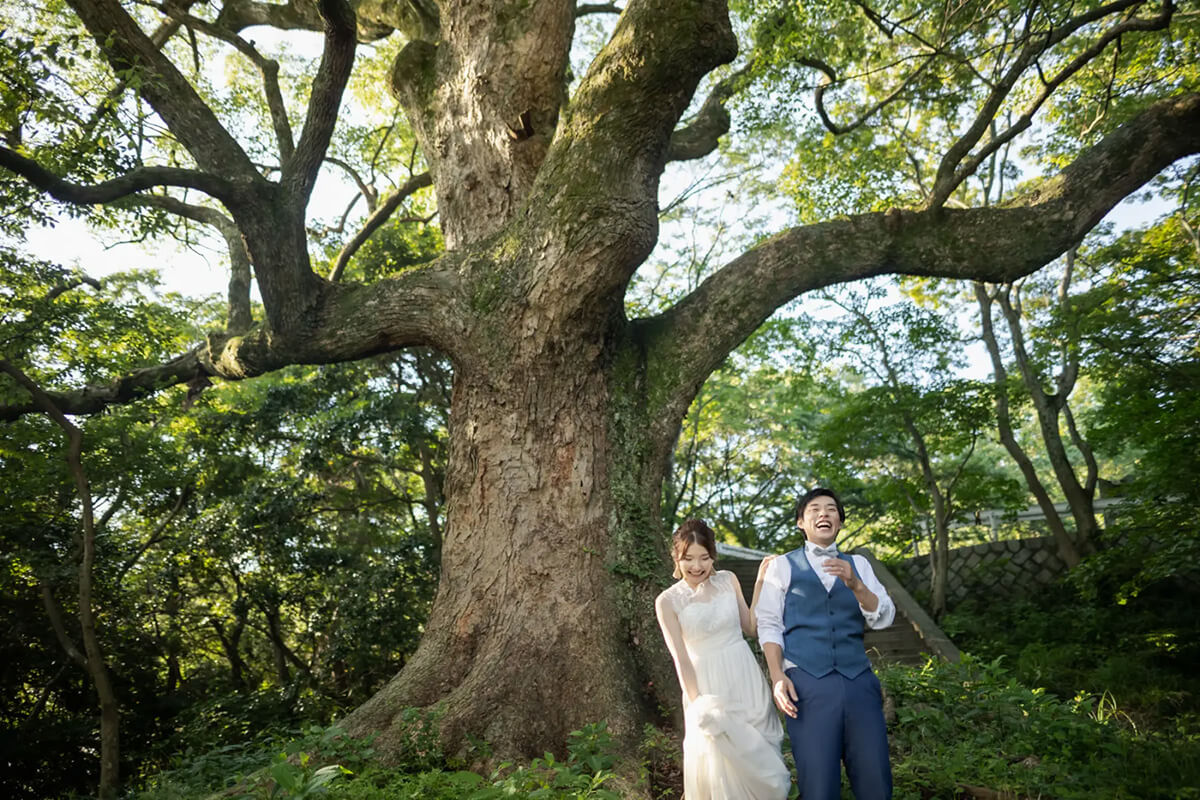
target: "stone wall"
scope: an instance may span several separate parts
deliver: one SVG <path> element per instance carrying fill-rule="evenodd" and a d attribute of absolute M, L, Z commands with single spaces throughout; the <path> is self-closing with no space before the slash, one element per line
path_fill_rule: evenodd
<path fill-rule="evenodd" d="M 1058 554 L 1053 537 L 1044 537 L 992 542 L 950 550 L 946 600 L 951 606 L 968 594 L 981 590 L 1017 594 L 1030 594 L 1053 582 L 1068 569 Z M 919 598 L 929 598 L 931 564 L 927 555 L 889 564 L 890 569 L 910 593 Z"/>

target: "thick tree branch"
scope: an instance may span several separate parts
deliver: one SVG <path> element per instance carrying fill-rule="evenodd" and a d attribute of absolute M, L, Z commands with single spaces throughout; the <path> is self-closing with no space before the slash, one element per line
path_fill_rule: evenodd
<path fill-rule="evenodd" d="M 644 170 L 644 178 L 657 182 L 671 133 L 693 96 L 700 79 L 711 70 L 736 56 L 736 44 L 723 3 L 706 0 L 635 0 L 627 6 L 609 42 L 593 62 L 571 102 L 569 115 L 552 152 L 582 156 L 580 144 L 592 144 L 584 134 L 586 130 L 615 147 L 614 162 L 627 155 Z M 740 78 L 741 72 L 718 85 L 710 100 L 717 105 L 727 99 Z"/>
<path fill-rule="evenodd" d="M 299 142 L 292 157 L 284 162 L 280 182 L 292 199 L 302 204 L 306 203 L 326 153 L 337 120 L 343 94 L 353 66 L 357 44 L 354 12 L 346 0 L 319 0 L 320 13 L 325 22 L 324 52 L 313 85 L 306 118 Z"/>
<path fill-rule="evenodd" d="M 104 99 L 97 103 L 93 112 L 84 125 L 80 139 L 84 141 L 90 141 L 96 127 L 104 116 L 116 106 L 116 102 L 128 88 L 128 84 L 125 79 L 121 79 L 106 93 Z M 178 30 L 181 26 L 177 20 L 172 19 L 163 23 L 151 34 L 150 39 L 153 45 L 161 49 L 165 44 Z M 186 0 L 179 6 L 183 12 L 192 6 L 197 0 Z"/>
<path fill-rule="evenodd" d="M 337 122 L 337 112 L 341 109 L 342 95 L 354 64 L 354 52 L 356 45 L 353 10 L 346 0 L 319 0 L 320 14 L 325 21 L 325 48 L 312 83 L 312 95 L 308 100 L 308 114 L 293 156 L 284 162 L 280 183 L 292 198 L 302 204 L 306 203 L 311 192 Z"/>
<path fill-rule="evenodd" d="M 1005 70 L 999 63 L 997 73 L 1003 72 L 998 79 L 989 83 L 991 90 L 970 128 L 947 151 L 938 172 L 938 184 L 948 178 L 954 171 L 958 163 L 980 139 L 989 128 L 1001 106 L 1025 71 L 1035 64 L 1041 76 L 1041 65 L 1037 62 L 1040 56 L 1085 26 L 1133 7 L 1144 4 L 1145 0 L 1117 0 L 1113 3 L 1097 7 L 1057 25 L 1051 23 L 1045 32 L 1030 32 L 1037 6 L 1030 6 L 1024 23 L 1026 29 L 1014 40 L 1025 44 Z"/>
<path fill-rule="evenodd" d="M 593 14 L 609 13 L 610 14 L 619 14 L 624 10 L 614 3 L 580 3 L 576 8 L 576 17 L 579 18 Z"/>
<path fill-rule="evenodd" d="M 674 131 L 670 139 L 666 156 L 668 161 L 694 160 L 703 157 L 717 149 L 719 137 L 728 132 L 731 120 L 725 104 L 731 97 L 743 88 L 753 66 L 753 61 L 720 82 L 713 88 L 695 117 L 685 126 Z"/>
<path fill-rule="evenodd" d="M 483 355 L 470 351 L 462 341 L 461 320 L 471 313 L 459 303 L 459 258 L 450 254 L 424 267 L 412 269 L 369 285 L 330 285 L 317 319 L 313 321 L 312 335 L 299 340 L 282 338 L 269 329 L 256 328 L 240 336 L 212 333 L 206 342 L 166 363 L 139 370 L 110 383 L 68 391 L 45 391 L 45 396 L 66 414 L 93 414 L 113 405 L 127 404 L 179 384 L 212 377 L 233 380 L 249 378 L 293 364 L 323 364 L 354 360 L 412 345 L 430 345 L 469 365 Z M 10 421 L 42 408 L 33 401 L 0 407 L 0 422 Z"/>
<path fill-rule="evenodd" d="M 652 249 L 656 240 L 658 183 L 665 164 L 671 136 L 704 74 L 736 57 L 736 44 L 724 2 L 717 0 L 631 0 L 620 17 L 610 41 L 596 57 L 567 109 L 531 192 L 531 204 L 546 209 L 550 236 L 585 245 L 588 251 L 607 250 L 608 256 L 594 267 L 604 274 L 561 276 L 571 284 L 560 287 L 568 298 L 587 292 L 578 302 L 587 303 L 617 291 Z"/>
<path fill-rule="evenodd" d="M 367 42 L 385 38 L 398 29 L 409 39 L 437 40 L 438 14 L 434 0 L 407 0 L 399 3 L 381 2 L 377 0 L 359 0 L 353 3 L 357 18 L 357 39 Z M 264 26 L 281 30 L 297 30 L 320 31 L 325 27 L 316 0 L 289 0 L 284 4 L 257 2 L 253 0 L 231 0 L 222 4 L 217 23 L 233 32 L 239 32 L 249 27 Z"/>
<path fill-rule="evenodd" d="M 178 10 L 170 3 L 165 3 L 162 10 L 178 23 L 185 24 L 190 29 L 202 32 L 229 44 L 251 60 L 259 70 L 263 80 L 263 89 L 275 134 L 281 162 L 286 162 L 291 158 L 295 147 L 291 127 L 279 82 L 279 65 L 277 61 L 263 57 L 252 43 L 220 26 Z"/>
<path fill-rule="evenodd" d="M 386 198 L 384 202 L 377 207 L 360 230 L 340 251 L 330 272 L 329 280 L 334 282 L 339 281 L 346 266 L 352 257 L 379 227 L 383 225 L 403 202 L 419 189 L 430 186 L 432 182 L 429 172 L 425 172 L 411 178 L 402 186 Z"/>
<path fill-rule="evenodd" d="M 20 175 L 32 185 L 62 202 L 80 205 L 91 205 L 109 203 L 147 189 L 166 186 L 196 189 L 223 201 L 233 195 L 234 188 L 229 182 L 219 177 L 194 170 L 169 167 L 145 167 L 134 170 L 122 176 L 91 185 L 76 184 L 61 178 L 34 160 L 6 147 L 0 146 L 0 166 Z"/>
<path fill-rule="evenodd" d="M 45 390 L 46 397 L 65 413 L 75 415 L 96 413 L 111 405 L 125 404 L 150 395 L 161 389 L 207 374 L 199 358 L 202 348 L 197 348 L 165 364 L 137 371 L 108 385 L 91 387 L 75 391 L 63 392 Z M 35 401 L 0 407 L 0 421 L 11 421 L 41 408 Z"/>
<path fill-rule="evenodd" d="M 704 378 L 781 304 L 811 289 L 882 274 L 894 273 L 1008 282 L 1037 270 L 1079 242 L 1110 209 L 1177 159 L 1200 152 L 1200 94 L 1185 94 L 1161 100 L 1078 156 L 1074 162 L 1033 192 L 1002 207 L 866 214 L 788 230 L 757 246 L 716 272 L 668 312 L 635 324 L 650 357 L 649 374 L 674 377 L 661 395 L 664 431 L 683 414 Z"/>
<path fill-rule="evenodd" d="M 112 69 L 119 75 L 131 70 L 139 75 L 139 89 L 142 96 L 154 109 L 192 156 L 202 171 L 250 183 L 260 180 L 257 170 L 239 144 L 225 129 L 191 84 L 125 10 L 118 0 L 69 0 L 71 6 L 97 43 Z"/>
<path fill-rule="evenodd" d="M 1174 8 L 1171 0 L 1164 2 L 1162 12 L 1154 18 L 1135 18 L 1124 20 L 1111 28 L 1051 78 L 1043 80 L 1043 89 L 1009 128 L 990 141 L 971 158 L 966 157 L 989 129 L 1002 105 L 1027 69 L 1044 53 L 1086 25 L 1145 2 L 1145 0 L 1120 0 L 1073 18 L 1063 25 L 1031 38 L 1001 79 L 992 89 L 971 126 L 947 151 L 938 168 L 930 203 L 930 207 L 940 207 L 961 182 L 974 172 L 982 161 L 1031 125 L 1033 117 L 1056 88 L 1102 52 L 1113 41 L 1129 31 L 1162 29 L 1169 24 Z"/>

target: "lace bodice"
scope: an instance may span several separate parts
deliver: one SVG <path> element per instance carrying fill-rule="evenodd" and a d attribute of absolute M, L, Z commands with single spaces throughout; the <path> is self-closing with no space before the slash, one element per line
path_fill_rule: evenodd
<path fill-rule="evenodd" d="M 730 572 L 722 571 L 716 573 L 694 590 L 682 580 L 669 589 L 672 604 L 678 617 L 685 644 L 694 658 L 710 648 L 719 648 L 740 640 L 742 635 L 736 592 L 736 577 Z"/>

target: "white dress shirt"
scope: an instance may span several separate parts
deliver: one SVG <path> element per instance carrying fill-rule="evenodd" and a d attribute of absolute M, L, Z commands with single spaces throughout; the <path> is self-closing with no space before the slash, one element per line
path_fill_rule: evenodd
<path fill-rule="evenodd" d="M 784 601 L 791 584 L 792 568 L 790 561 L 781 555 L 770 562 L 764 575 L 756 612 L 758 635 L 760 644 L 773 643 L 783 648 L 784 623 L 783 619 Z M 867 628 L 882 629 L 891 625 L 895 616 L 895 606 L 886 590 L 879 581 L 867 559 L 859 555 L 851 555 L 858 576 L 864 584 L 878 599 L 878 605 L 874 611 L 868 611 L 860 606 Z M 813 555 L 813 542 L 805 542 L 805 555 L 811 567 L 828 592 L 839 578 L 824 571 L 822 565 L 826 558 Z M 785 670 L 796 666 L 785 658 L 783 666 Z"/>

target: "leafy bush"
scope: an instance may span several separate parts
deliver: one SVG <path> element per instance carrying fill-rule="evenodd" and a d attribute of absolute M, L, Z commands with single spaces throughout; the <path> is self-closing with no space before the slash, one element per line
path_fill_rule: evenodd
<path fill-rule="evenodd" d="M 437 713 L 410 708 L 401 715 L 404 727 L 399 762 L 387 769 L 375 763 L 372 741 L 349 738 L 337 727 L 309 726 L 299 738 L 254 745 L 225 745 L 180 761 L 179 765 L 154 776 L 135 800 L 198 800 L 219 791 L 239 800 L 301 800 L 320 795 L 336 800 L 379 800 L 399 798 L 418 800 L 491 800 L 495 798 L 537 798 L 547 800 L 619 800 L 619 794 L 607 786 L 614 780 L 615 745 L 604 721 L 569 733 L 568 758 L 559 762 L 550 752 L 524 766 L 505 761 L 486 779 L 476 773 L 446 768 L 437 738 Z M 475 743 L 475 749 L 486 753 L 485 743 Z"/>
<path fill-rule="evenodd" d="M 397 768 L 414 773 L 443 768 L 446 760 L 441 748 L 437 723 L 442 714 L 439 708 L 428 710 L 410 707 L 403 710 L 400 715 L 400 721 L 394 732 L 396 743 L 395 759 Z"/>
<path fill-rule="evenodd" d="M 340 728 L 310 725 L 295 738 L 278 737 L 244 743 L 223 745 L 203 753 L 177 756 L 172 767 L 151 777 L 143 790 L 133 795 L 139 800 L 182 800 L 206 797 L 214 792 L 244 787 L 244 794 L 234 796 L 257 798 L 300 798 L 322 793 L 333 778 L 363 769 L 372 762 L 376 754 L 372 746 L 372 738 L 356 739 L 347 736 Z"/>
<path fill-rule="evenodd" d="M 614 744 L 605 722 L 588 725 L 569 734 L 568 760 L 560 763 L 549 751 L 526 767 L 516 767 L 510 762 L 502 763 L 491 776 L 491 785 L 482 788 L 470 796 L 472 800 L 495 800 L 514 797 L 553 798 L 564 800 L 621 800 L 618 793 L 604 786 L 614 778 L 611 768 L 615 765 Z"/>
<path fill-rule="evenodd" d="M 967 655 L 957 665 L 931 661 L 922 668 L 886 667 L 879 677 L 896 703 L 897 719 L 891 733 L 897 798 L 954 797 L 968 787 L 981 787 L 1018 796 L 1073 798 L 1200 798 L 1200 728 L 1193 719 L 1168 732 L 1140 732 L 1108 695 L 1079 694 L 1066 701 L 1042 690 L 1027 688 L 1003 666 L 1003 658 L 984 663 Z"/>
<path fill-rule="evenodd" d="M 369 769 L 350 780 L 333 785 L 328 796 L 332 800 L 395 800 L 400 797 L 409 800 L 462 800 L 483 785 L 485 779 L 474 772 L 434 770 L 412 774 L 392 769 L 376 768 Z"/>
<path fill-rule="evenodd" d="M 350 771 L 340 765 L 330 765 L 319 767 L 312 764 L 309 753 L 300 753 L 294 760 L 283 754 L 279 755 L 265 774 L 259 774 L 251 783 L 251 791 L 240 796 L 239 800 L 304 800 L 328 793 L 330 783 Z"/>
<path fill-rule="evenodd" d="M 1095 695 L 1111 694 L 1144 727 L 1164 724 L 1181 714 L 1200 712 L 1200 677 L 1192 667 L 1200 657 L 1200 631 L 1181 590 L 1166 587 L 1148 588 L 1122 604 L 1099 592 L 1080 594 L 1072 585 L 1058 585 L 1029 598 L 992 598 L 962 602 L 942 619 L 942 626 L 960 648 L 988 661 L 1001 657 L 1019 681 L 1069 698 L 1080 691 Z"/>
<path fill-rule="evenodd" d="M 985 790 L 1017 797 L 1050 797 L 1066 800 L 1090 798 L 1200 800 L 1200 715 L 1183 714 L 1158 729 L 1145 729 L 1108 693 L 1078 693 L 1061 696 L 1024 684 L 1001 656 L 986 662 L 966 654 L 958 664 L 930 661 L 922 667 L 888 666 L 879 669 L 881 679 L 897 710 L 890 734 L 897 800 L 956 797 Z M 571 733 L 565 760 L 548 753 L 528 764 L 502 763 L 487 777 L 437 763 L 436 715 L 415 710 L 403 718 L 409 727 L 404 762 L 387 768 L 375 762 L 371 740 L 352 740 L 335 728 L 310 727 L 300 738 L 259 748 L 225 746 L 161 775 L 136 800 L 198 800 L 224 788 L 228 796 L 259 800 L 326 797 L 332 800 L 497 800 L 510 797 L 543 800 L 619 800 L 617 773 L 640 776 L 640 788 L 656 800 L 679 797 L 680 746 L 673 734 L 647 726 L 639 749 L 637 770 L 620 768 L 612 735 L 602 721 Z M 242 787 L 242 794 L 227 791 L 233 785 Z"/>

